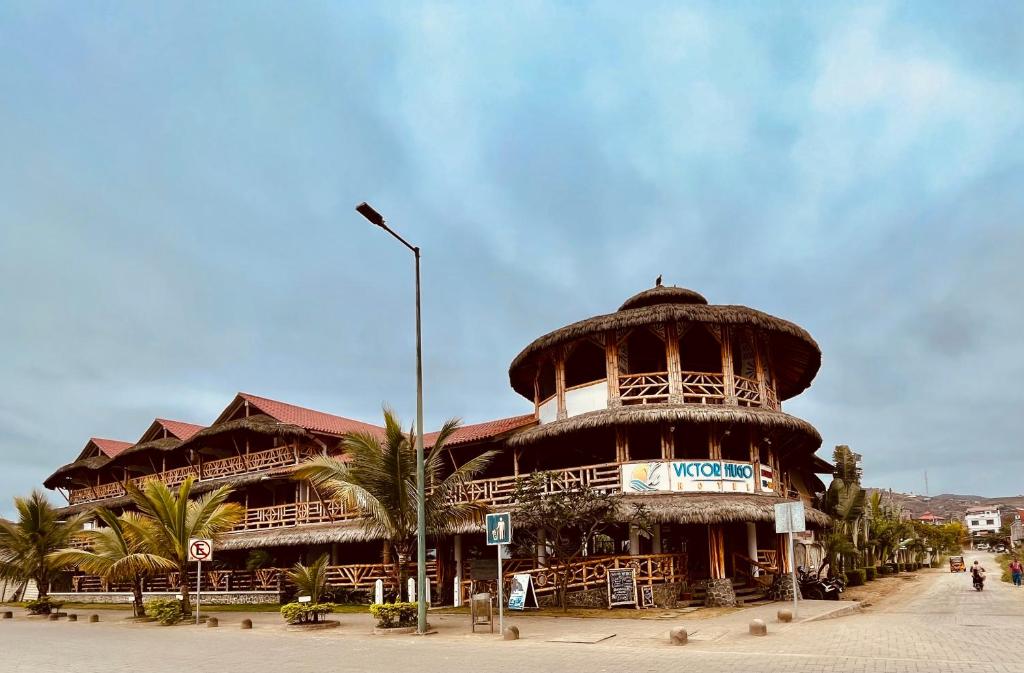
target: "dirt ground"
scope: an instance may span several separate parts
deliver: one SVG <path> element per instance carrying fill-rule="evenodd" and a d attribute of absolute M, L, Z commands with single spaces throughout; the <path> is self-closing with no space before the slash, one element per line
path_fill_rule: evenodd
<path fill-rule="evenodd" d="M 919 583 L 924 576 L 931 573 L 939 573 L 942 569 L 924 569 L 909 573 L 902 573 L 898 575 L 878 577 L 873 581 L 861 586 L 847 588 L 842 595 L 842 600 L 861 601 L 863 609 L 870 609 L 871 606 L 880 604 L 899 595 Z"/>

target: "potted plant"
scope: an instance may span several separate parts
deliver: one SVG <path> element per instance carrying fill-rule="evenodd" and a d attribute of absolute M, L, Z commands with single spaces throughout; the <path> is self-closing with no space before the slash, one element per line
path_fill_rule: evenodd
<path fill-rule="evenodd" d="M 325 553 L 308 566 L 297 562 L 285 575 L 295 585 L 298 591 L 297 600 L 281 606 L 280 612 L 290 627 L 300 630 L 331 628 L 339 626 L 340 622 L 336 620 L 328 620 L 324 618 L 338 608 L 333 602 L 320 602 L 326 586 L 328 557 Z"/>

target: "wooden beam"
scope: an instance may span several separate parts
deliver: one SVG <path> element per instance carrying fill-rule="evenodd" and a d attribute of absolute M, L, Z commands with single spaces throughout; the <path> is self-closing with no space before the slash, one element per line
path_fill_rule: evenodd
<path fill-rule="evenodd" d="M 566 404 L 565 399 L 565 350 L 560 350 L 557 354 L 555 362 L 556 389 L 557 405 L 557 419 L 561 420 L 567 418 Z"/>
<path fill-rule="evenodd" d="M 606 343 L 605 347 L 608 394 L 608 408 L 616 408 L 621 406 L 621 402 L 619 388 L 618 341 L 614 330 L 611 330 L 606 333 Z"/>
<path fill-rule="evenodd" d="M 661 456 L 662 460 L 672 460 L 674 456 L 674 435 L 668 426 L 663 426 L 661 429 Z"/>
<path fill-rule="evenodd" d="M 731 405 L 737 405 L 734 372 L 734 365 L 731 338 L 731 332 L 728 326 L 723 325 L 721 328 L 722 332 L 721 349 L 721 356 L 725 394 L 725 403 Z"/>
<path fill-rule="evenodd" d="M 669 402 L 675 404 L 683 404 L 681 364 L 681 357 L 677 327 L 675 321 L 667 323 L 664 330 L 665 340 L 665 347 L 669 388 Z"/>

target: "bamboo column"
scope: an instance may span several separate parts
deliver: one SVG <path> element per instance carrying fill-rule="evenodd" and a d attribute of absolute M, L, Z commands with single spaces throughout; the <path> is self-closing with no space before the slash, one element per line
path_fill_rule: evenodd
<path fill-rule="evenodd" d="M 618 343 L 615 330 L 611 330 L 606 333 L 606 345 L 605 349 L 607 382 L 608 392 L 608 408 L 616 408 L 621 406 L 621 402 L 619 390 Z"/>
<path fill-rule="evenodd" d="M 728 326 L 723 325 L 721 328 L 721 354 L 725 400 L 726 404 L 733 405 L 737 404 L 734 372 L 733 354 L 731 346 L 730 331 Z"/>
<path fill-rule="evenodd" d="M 565 352 L 560 350 L 555 361 L 555 367 L 557 407 L 557 419 L 561 420 L 567 418 L 565 394 Z"/>
<path fill-rule="evenodd" d="M 768 407 L 767 394 L 767 388 L 765 366 L 765 362 L 763 357 L 761 340 L 755 333 L 752 338 L 755 361 L 756 375 L 758 387 L 760 405 L 763 407 Z"/>
<path fill-rule="evenodd" d="M 667 369 L 669 388 L 669 402 L 675 404 L 683 404 L 683 398 L 681 364 L 681 359 L 677 326 L 675 322 L 669 322 L 664 328 Z"/>
<path fill-rule="evenodd" d="M 720 524 L 709 524 L 708 529 L 709 551 L 709 569 L 710 579 L 722 579 L 726 578 L 724 535 L 724 530 Z"/>

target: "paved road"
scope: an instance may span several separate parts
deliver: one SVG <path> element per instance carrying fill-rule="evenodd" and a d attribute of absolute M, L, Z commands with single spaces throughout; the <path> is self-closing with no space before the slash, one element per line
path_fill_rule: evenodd
<path fill-rule="evenodd" d="M 182 671 L 267 673 L 345 671 L 439 671 L 485 673 L 489 671 L 757 671 L 787 673 L 830 671 L 904 672 L 931 671 L 1024 671 L 1024 656 L 1014 645 L 1024 623 L 1024 591 L 1002 583 L 993 572 L 984 593 L 974 592 L 966 575 L 934 571 L 914 575 L 912 588 L 863 614 L 816 622 L 771 627 L 770 635 L 761 639 L 744 634 L 742 612 L 721 619 L 691 620 L 683 623 L 695 636 L 686 647 L 669 647 L 666 636 L 671 623 L 654 620 L 600 620 L 520 619 L 525 639 L 506 643 L 493 636 L 463 634 L 464 617 L 437 618 L 442 634 L 423 638 L 367 635 L 368 623 L 362 616 L 344 615 L 342 628 L 320 633 L 292 633 L 281 629 L 275 615 L 260 615 L 255 631 L 240 631 L 235 625 L 241 616 L 227 613 L 221 629 L 186 626 L 168 628 L 124 623 L 105 612 L 103 624 L 55 622 L 21 619 L 0 622 L 0 671 L 152 672 L 178 673 Z M 616 633 L 615 637 L 596 644 L 547 643 L 552 635 Z M 992 556 L 978 553 L 975 557 L 994 570 Z"/>

